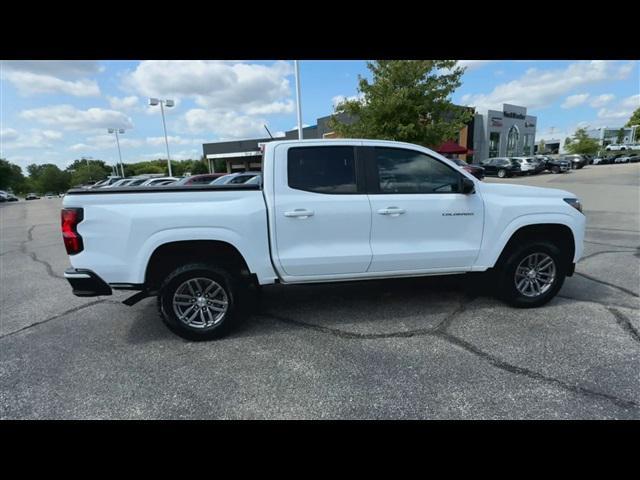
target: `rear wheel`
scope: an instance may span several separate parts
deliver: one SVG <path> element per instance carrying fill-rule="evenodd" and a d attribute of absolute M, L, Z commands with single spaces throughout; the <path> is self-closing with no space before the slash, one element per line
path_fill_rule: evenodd
<path fill-rule="evenodd" d="M 556 174 L 560 173 L 560 167 L 556 166 L 553 166 L 551 170 L 552 172 L 552 173 Z"/>
<path fill-rule="evenodd" d="M 188 340 L 209 340 L 222 337 L 235 322 L 236 312 L 236 282 L 228 271 L 211 265 L 199 263 L 192 263 L 178 268 L 169 274 L 161 286 L 158 298 L 158 305 L 163 321 L 171 331 Z"/>
<path fill-rule="evenodd" d="M 553 243 L 543 240 L 530 240 L 512 249 L 507 255 L 499 270 L 498 293 L 507 303 L 519 308 L 531 308 L 541 306 L 550 301 L 558 292 L 562 286 L 566 275 L 566 262 L 563 261 L 560 249 Z"/>
<path fill-rule="evenodd" d="M 500 178 L 505 178 L 507 175 L 507 173 L 505 169 L 499 169 L 497 173 L 497 176 Z"/>

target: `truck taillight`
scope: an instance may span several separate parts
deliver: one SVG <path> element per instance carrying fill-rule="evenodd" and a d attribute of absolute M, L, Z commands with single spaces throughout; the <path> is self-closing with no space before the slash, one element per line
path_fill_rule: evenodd
<path fill-rule="evenodd" d="M 83 208 L 63 208 L 61 211 L 61 222 L 62 234 L 66 250 L 69 255 L 73 255 L 79 253 L 83 250 L 83 243 L 82 238 L 77 231 L 77 226 L 83 219 Z"/>

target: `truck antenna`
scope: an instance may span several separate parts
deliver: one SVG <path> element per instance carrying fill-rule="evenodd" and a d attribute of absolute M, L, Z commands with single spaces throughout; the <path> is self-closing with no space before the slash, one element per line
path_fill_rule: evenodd
<path fill-rule="evenodd" d="M 271 139 L 275 139 L 274 138 L 266 125 L 265 123 L 264 127 L 271 138 Z"/>

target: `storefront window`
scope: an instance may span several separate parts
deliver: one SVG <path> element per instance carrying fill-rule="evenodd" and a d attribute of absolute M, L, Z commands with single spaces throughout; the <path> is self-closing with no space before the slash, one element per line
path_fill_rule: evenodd
<path fill-rule="evenodd" d="M 506 156 L 510 157 L 511 156 L 515 156 L 517 153 L 517 148 L 519 137 L 519 132 L 517 127 L 514 124 L 509 130 L 507 140 L 507 149 Z"/>
<path fill-rule="evenodd" d="M 490 133 L 489 142 L 489 158 L 496 157 L 499 155 L 500 132 L 492 132 Z"/>
<path fill-rule="evenodd" d="M 531 153 L 532 135 L 525 135 L 524 137 L 523 154 L 526 155 L 531 155 Z"/>

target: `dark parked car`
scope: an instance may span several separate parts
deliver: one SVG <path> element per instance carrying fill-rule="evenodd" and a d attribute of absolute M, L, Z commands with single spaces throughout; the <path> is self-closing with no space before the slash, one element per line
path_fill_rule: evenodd
<path fill-rule="evenodd" d="M 10 193 L 8 195 L 7 193 L 7 198 L 6 198 L 8 202 L 14 202 L 20 200 L 16 196 Z"/>
<path fill-rule="evenodd" d="M 587 165 L 588 163 L 587 159 L 583 155 L 577 154 L 574 154 L 570 155 L 566 155 L 563 157 L 561 157 L 561 159 L 569 161 L 572 167 L 572 169 L 580 169 Z"/>
<path fill-rule="evenodd" d="M 485 171 L 485 175 L 495 175 L 501 178 L 510 177 L 514 175 L 521 175 L 522 173 L 520 164 L 517 160 L 504 157 L 495 157 L 482 161 L 481 164 Z"/>
<path fill-rule="evenodd" d="M 183 178 L 174 184 L 176 185 L 208 185 L 214 180 L 223 176 L 227 175 L 227 173 L 214 173 L 210 174 L 201 174 L 195 175 L 188 177 Z"/>
<path fill-rule="evenodd" d="M 33 193 L 29 193 L 25 198 L 25 200 L 31 200 L 40 199 L 40 197 Z"/>
<path fill-rule="evenodd" d="M 640 155 L 636 154 L 633 154 L 629 156 L 629 162 L 634 163 L 635 163 L 640 161 Z"/>
<path fill-rule="evenodd" d="M 552 172 L 553 173 L 560 173 L 569 171 L 571 168 L 571 164 L 566 160 L 558 159 L 554 159 L 550 157 L 546 156 L 539 156 L 537 157 L 544 166 L 544 169 Z"/>
<path fill-rule="evenodd" d="M 472 175 L 480 180 L 484 179 L 485 173 L 485 169 L 477 165 L 473 165 L 469 164 L 463 160 L 459 159 L 451 159 L 454 163 Z"/>

